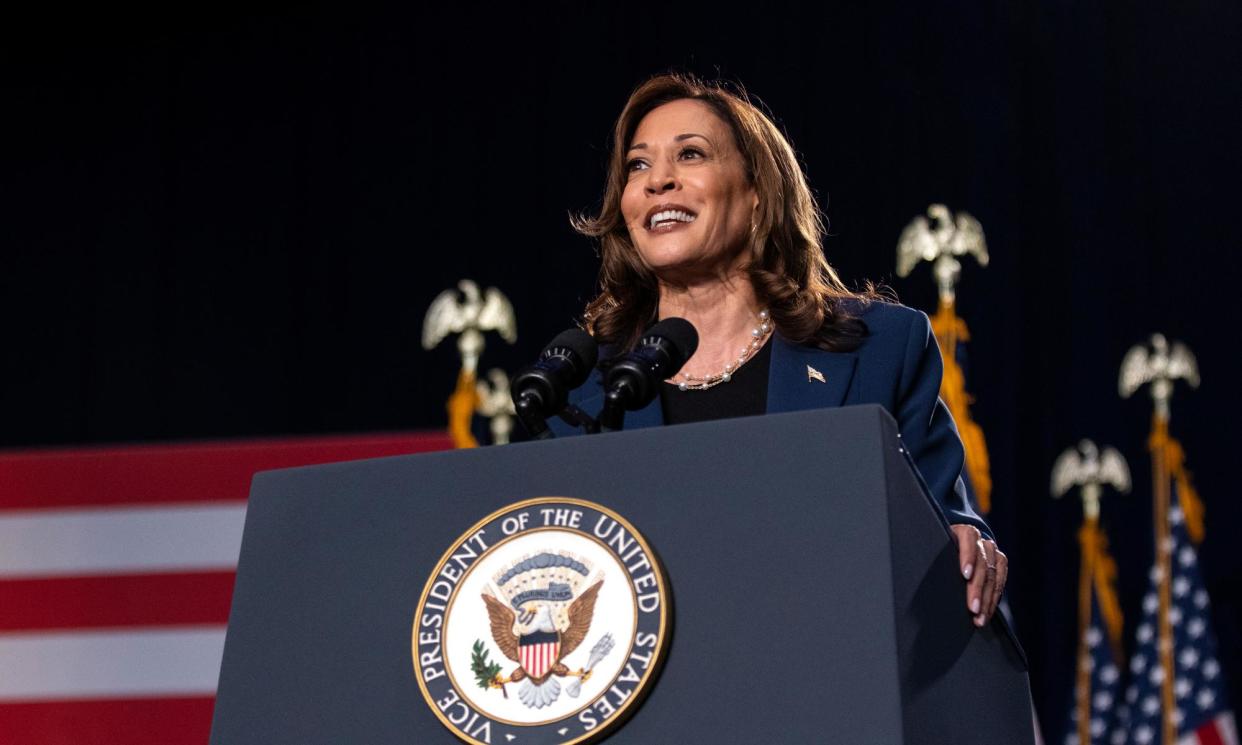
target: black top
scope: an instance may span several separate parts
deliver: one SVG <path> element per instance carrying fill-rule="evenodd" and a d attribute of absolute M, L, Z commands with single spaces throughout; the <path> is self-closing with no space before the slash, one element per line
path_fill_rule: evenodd
<path fill-rule="evenodd" d="M 719 384 L 707 390 L 680 390 L 676 384 L 664 383 L 661 388 L 661 403 L 665 424 L 680 424 L 732 417 L 766 414 L 767 394 L 772 341 L 771 336 L 755 355 L 734 373 L 730 382 Z"/>

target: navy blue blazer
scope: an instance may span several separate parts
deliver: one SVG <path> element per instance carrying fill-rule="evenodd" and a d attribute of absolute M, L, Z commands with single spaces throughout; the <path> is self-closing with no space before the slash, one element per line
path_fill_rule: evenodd
<path fill-rule="evenodd" d="M 926 314 L 898 304 L 870 302 L 857 311 L 870 333 L 856 351 L 838 354 L 791 342 L 774 334 L 770 360 L 767 413 L 777 413 L 860 404 L 878 404 L 886 408 L 896 420 L 904 443 L 928 488 L 950 523 L 973 524 L 990 538 L 990 529 L 969 505 L 961 476 L 965 453 L 950 413 L 938 396 L 943 370 L 941 355 Z M 595 373 L 589 381 L 570 395 L 570 402 L 594 415 L 603 405 L 602 375 Z M 660 397 L 644 408 L 625 415 L 626 430 L 664 425 Z M 555 419 L 550 424 L 558 437 L 579 433 Z M 824 382 L 808 378 L 808 366 L 822 374 Z"/>

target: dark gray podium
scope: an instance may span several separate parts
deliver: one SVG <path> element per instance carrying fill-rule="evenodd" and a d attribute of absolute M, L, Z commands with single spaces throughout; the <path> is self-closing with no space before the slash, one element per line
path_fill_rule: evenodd
<path fill-rule="evenodd" d="M 442 553 L 474 522 L 511 502 L 539 496 L 570 496 L 597 502 L 627 517 L 647 538 L 666 569 L 673 602 L 672 633 L 664 670 L 635 714 L 608 738 L 609 743 L 701 743 L 1020 744 L 1033 742 L 1025 659 L 999 615 L 987 629 L 975 630 L 964 607 L 964 589 L 944 520 L 921 489 L 886 411 L 871 406 L 767 416 L 482 449 L 380 459 L 261 473 L 255 477 L 249 504 L 210 742 L 221 745 L 291 743 L 456 743 L 419 694 L 411 661 L 411 622 L 424 584 Z"/>

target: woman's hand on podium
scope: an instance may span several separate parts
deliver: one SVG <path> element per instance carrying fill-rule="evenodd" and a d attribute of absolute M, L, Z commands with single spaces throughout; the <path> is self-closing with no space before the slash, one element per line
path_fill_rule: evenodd
<path fill-rule="evenodd" d="M 1008 559 L 997 547 L 994 541 L 983 537 L 978 528 L 965 524 L 950 525 L 957 542 L 961 572 L 967 583 L 966 604 L 976 626 L 982 627 L 988 622 L 998 606 L 1008 576 Z"/>

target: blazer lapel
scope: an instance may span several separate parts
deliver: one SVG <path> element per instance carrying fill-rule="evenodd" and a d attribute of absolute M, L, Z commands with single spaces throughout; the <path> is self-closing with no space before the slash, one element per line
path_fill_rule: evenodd
<path fill-rule="evenodd" d="M 857 362 L 856 354 L 830 352 L 791 343 L 777 334 L 773 340 L 769 374 L 767 413 L 779 413 L 818 408 L 838 407 L 845 403 Z"/>

